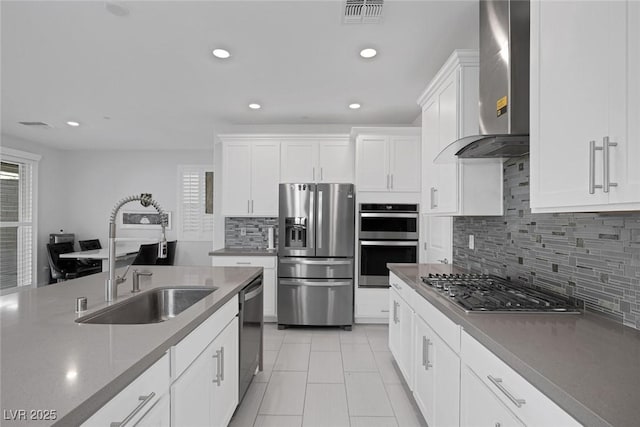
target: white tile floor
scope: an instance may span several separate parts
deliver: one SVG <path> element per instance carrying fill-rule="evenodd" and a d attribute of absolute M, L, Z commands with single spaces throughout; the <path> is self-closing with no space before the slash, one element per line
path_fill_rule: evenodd
<path fill-rule="evenodd" d="M 305 427 L 309 426 L 330 427 L 395 427 L 426 426 L 413 401 L 402 384 L 388 348 L 388 327 L 384 325 L 354 325 L 352 331 L 322 328 L 293 328 L 279 331 L 275 324 L 265 324 L 264 339 L 264 370 L 255 377 L 241 404 L 231 421 L 231 427 Z"/>

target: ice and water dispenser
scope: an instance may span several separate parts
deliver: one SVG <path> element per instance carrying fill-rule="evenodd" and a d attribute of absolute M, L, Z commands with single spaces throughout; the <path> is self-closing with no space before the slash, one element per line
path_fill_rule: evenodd
<path fill-rule="evenodd" d="M 307 230 L 308 221 L 308 217 L 285 217 L 285 246 L 288 248 L 305 248 L 307 245 L 307 238 L 308 228 Z"/>

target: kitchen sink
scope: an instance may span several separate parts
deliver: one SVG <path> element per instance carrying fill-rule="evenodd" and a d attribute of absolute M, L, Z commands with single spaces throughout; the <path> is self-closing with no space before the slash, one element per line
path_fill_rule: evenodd
<path fill-rule="evenodd" d="M 104 324 L 142 324 L 157 323 L 165 321 L 176 316 L 217 289 L 209 287 L 164 287 L 151 290 L 132 297 L 120 303 L 107 307 L 89 315 L 76 319 L 77 323 Z"/>

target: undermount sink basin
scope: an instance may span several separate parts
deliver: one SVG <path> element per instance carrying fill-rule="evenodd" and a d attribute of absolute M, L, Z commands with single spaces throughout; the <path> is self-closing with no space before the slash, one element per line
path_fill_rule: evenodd
<path fill-rule="evenodd" d="M 208 295 L 214 292 L 218 288 L 204 287 L 164 287 L 151 290 L 132 297 L 122 302 L 98 311 L 89 315 L 76 319 L 77 323 L 104 324 L 145 324 L 162 322 L 174 317 Z"/>

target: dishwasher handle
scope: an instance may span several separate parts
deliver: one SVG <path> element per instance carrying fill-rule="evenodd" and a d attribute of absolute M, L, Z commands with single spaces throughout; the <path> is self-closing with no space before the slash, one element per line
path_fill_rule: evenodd
<path fill-rule="evenodd" d="M 241 295 L 241 301 L 245 302 L 250 300 L 262 294 L 263 290 L 263 282 L 260 277 L 255 279 L 252 283 L 248 285 L 242 290 Z"/>

